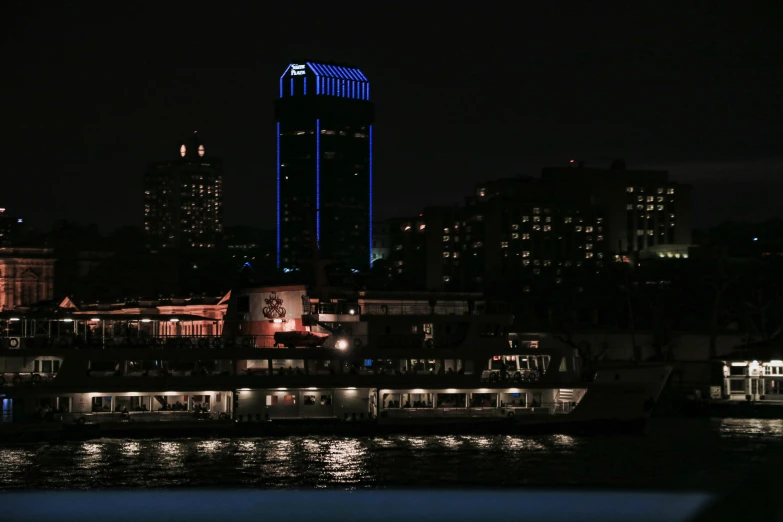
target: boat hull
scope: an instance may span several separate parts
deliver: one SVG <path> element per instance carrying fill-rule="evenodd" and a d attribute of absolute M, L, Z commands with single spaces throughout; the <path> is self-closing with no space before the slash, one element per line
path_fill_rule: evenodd
<path fill-rule="evenodd" d="M 496 435 L 561 434 L 627 434 L 643 432 L 647 422 L 646 418 L 622 421 L 552 419 L 540 422 L 521 422 L 500 418 L 489 420 L 455 420 L 448 422 L 425 422 L 384 424 L 376 421 L 350 422 L 331 420 L 316 422 L 309 420 L 298 420 L 240 423 L 220 421 L 149 423 L 118 423 L 71 425 L 19 425 L 14 429 L 0 429 L 0 442 L 19 442 L 88 440 L 99 438 L 142 438 L 291 436 L 333 436 L 438 435 Z"/>

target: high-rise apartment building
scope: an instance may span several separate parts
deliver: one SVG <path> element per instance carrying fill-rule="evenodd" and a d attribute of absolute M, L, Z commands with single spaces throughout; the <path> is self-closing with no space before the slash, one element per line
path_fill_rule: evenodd
<path fill-rule="evenodd" d="M 634 254 L 651 249 L 659 249 L 668 245 L 690 245 L 692 232 L 691 213 L 691 186 L 671 181 L 667 171 L 628 169 L 622 160 L 617 160 L 608 168 L 590 168 L 578 165 L 567 167 L 549 167 L 542 170 L 541 182 L 564 184 L 573 190 L 590 194 L 593 204 L 600 208 L 606 219 L 605 235 L 609 251 L 619 254 Z"/>
<path fill-rule="evenodd" d="M 294 268 L 313 259 L 314 248 L 318 248 L 320 258 L 342 264 L 351 269 L 366 269 L 371 263 L 372 242 L 373 132 L 374 108 L 370 98 L 370 82 L 358 68 L 328 63 L 298 62 L 289 65 L 280 79 L 279 98 L 275 103 L 277 147 L 277 265 L 282 268 Z"/>
<path fill-rule="evenodd" d="M 615 162 L 610 169 L 589 169 L 582 166 L 544 168 L 541 178 L 520 177 L 503 179 L 479 184 L 462 206 L 426 208 L 417 218 L 391 220 L 388 224 L 389 260 L 393 278 L 402 287 L 431 290 L 483 290 L 487 285 L 549 276 L 558 282 L 568 279 L 570 272 L 589 267 L 600 269 L 607 263 L 641 255 L 661 257 L 680 257 L 691 240 L 690 207 L 690 186 L 672 182 L 664 171 L 626 170 L 623 162 Z"/>
<path fill-rule="evenodd" d="M 144 179 L 144 224 L 147 249 L 162 249 L 215 248 L 223 231 L 222 187 L 222 159 L 210 157 L 195 131 L 190 140 L 179 147 L 179 159 L 151 164 L 147 169 Z"/>

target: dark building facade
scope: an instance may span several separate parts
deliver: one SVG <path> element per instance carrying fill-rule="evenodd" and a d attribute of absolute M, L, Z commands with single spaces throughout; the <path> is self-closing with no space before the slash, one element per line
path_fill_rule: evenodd
<path fill-rule="evenodd" d="M 616 160 L 610 168 L 590 168 L 578 165 L 566 167 L 549 167 L 542 170 L 541 182 L 567 184 L 574 190 L 590 194 L 593 204 L 601 208 L 606 218 L 606 239 L 610 250 L 618 254 L 636 254 L 652 248 L 658 249 L 667 245 L 689 245 L 692 240 L 691 206 L 691 186 L 670 181 L 668 171 L 638 170 L 626 169 L 624 161 Z"/>
<path fill-rule="evenodd" d="M 14 216 L 7 212 L 5 208 L 0 208 L 0 247 L 5 247 L 14 245 L 26 239 L 28 235 L 28 230 L 22 218 Z"/>
<path fill-rule="evenodd" d="M 668 180 L 668 172 L 648 171 L 626 171 L 623 164 L 616 162 L 611 169 L 588 169 L 578 166 L 545 168 L 541 178 L 520 177 L 503 179 L 478 184 L 462 206 L 426 208 L 417 218 L 389 220 L 388 225 L 388 260 L 393 278 L 401 288 L 458 291 L 480 291 L 489 287 L 548 278 L 556 283 L 568 280 L 570 276 L 591 268 L 600 269 L 607 263 L 645 255 L 679 257 L 691 241 L 690 216 L 690 187 Z"/>
<path fill-rule="evenodd" d="M 222 159 L 210 157 L 196 132 L 187 143 L 183 143 L 179 149 L 180 159 L 152 164 L 147 168 L 144 179 L 144 218 L 145 242 L 148 249 L 216 248 L 223 230 L 223 204 Z"/>
<path fill-rule="evenodd" d="M 360 70 L 349 66 L 309 62 L 290 64 L 280 79 L 280 96 L 275 105 L 277 142 L 277 267 L 292 269 L 313 259 L 314 249 L 318 249 L 320 258 L 343 264 L 352 269 L 365 269 L 371 264 L 372 232 L 372 198 L 373 176 L 372 151 L 374 108 L 370 100 L 370 82 Z"/>

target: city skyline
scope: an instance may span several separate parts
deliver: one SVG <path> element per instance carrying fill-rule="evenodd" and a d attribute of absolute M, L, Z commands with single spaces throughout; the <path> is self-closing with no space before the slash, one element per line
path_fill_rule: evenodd
<path fill-rule="evenodd" d="M 774 90 L 781 73 L 770 65 L 780 46 L 771 24 L 758 23 L 758 12 L 744 7 L 725 18 L 717 7 L 707 12 L 683 7 L 674 19 L 669 13 L 578 8 L 563 12 L 554 7 L 528 7 L 516 30 L 495 18 L 488 27 L 467 31 L 468 20 L 458 13 L 450 23 L 439 23 L 435 12 L 421 11 L 418 21 L 408 21 L 410 37 L 404 41 L 348 11 L 325 17 L 324 28 L 311 28 L 305 20 L 288 46 L 269 45 L 290 30 L 285 24 L 265 27 L 261 37 L 232 9 L 211 13 L 232 29 L 201 35 L 198 46 L 176 36 L 202 13 L 165 6 L 142 7 L 86 32 L 78 6 L 69 9 L 17 7 L 3 53 L 15 81 L 3 86 L 9 105 L 2 166 L 7 175 L 2 205 L 42 229 L 63 218 L 82 223 L 96 222 L 106 229 L 139 224 L 144 165 L 168 157 L 185 131 L 199 130 L 212 145 L 211 151 L 225 159 L 226 225 L 263 223 L 256 208 L 274 208 L 273 101 L 277 95 L 279 73 L 294 56 L 309 56 L 358 64 L 373 81 L 377 109 L 376 152 L 376 216 L 380 219 L 414 214 L 428 205 L 459 204 L 476 182 L 518 175 L 538 175 L 542 167 L 565 164 L 570 159 L 585 160 L 589 166 L 607 167 L 616 156 L 626 158 L 629 167 L 669 170 L 673 179 L 694 185 L 694 226 L 711 225 L 728 218 L 759 219 L 779 214 L 767 194 L 780 189 L 782 168 L 778 124 L 769 120 L 781 103 Z M 130 36 L 143 29 L 151 42 L 166 35 L 165 46 L 145 47 Z M 326 25 L 333 29 L 352 27 L 359 32 L 322 39 Z M 29 116 L 37 111 L 48 113 L 51 121 Z M 568 38 L 553 39 L 548 33 L 555 30 Z M 96 75 L 97 65 L 107 65 L 106 74 Z M 295 19 L 294 14 L 280 11 L 278 17 Z M 491 30 L 493 45 L 482 44 Z"/>

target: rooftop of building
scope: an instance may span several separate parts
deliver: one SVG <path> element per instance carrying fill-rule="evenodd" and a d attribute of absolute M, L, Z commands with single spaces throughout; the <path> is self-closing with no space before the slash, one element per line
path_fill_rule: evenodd
<path fill-rule="evenodd" d="M 334 62 L 316 61 L 301 61 L 295 62 L 288 65 L 281 77 L 285 76 L 292 67 L 305 65 L 315 74 L 319 76 L 365 82 L 370 82 L 360 69 L 348 64 Z"/>

